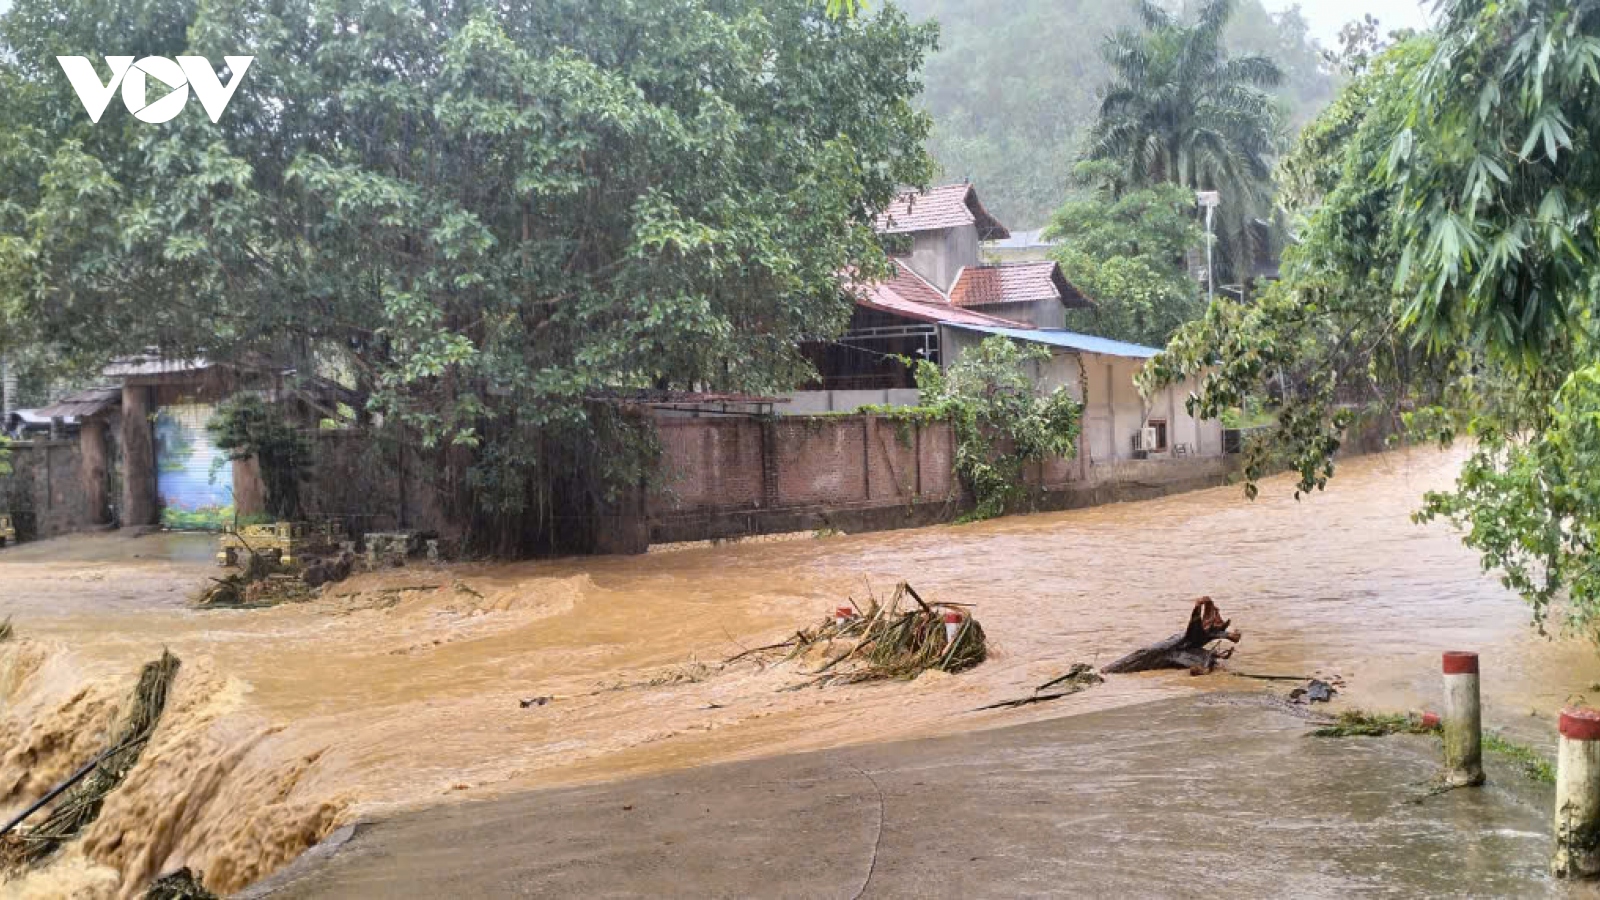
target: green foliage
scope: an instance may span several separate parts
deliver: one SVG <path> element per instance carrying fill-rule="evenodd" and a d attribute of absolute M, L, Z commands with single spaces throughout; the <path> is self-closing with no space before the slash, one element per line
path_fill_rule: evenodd
<path fill-rule="evenodd" d="M 641 388 L 766 392 L 788 388 L 809 372 L 797 345 L 842 331 L 853 305 L 836 287 L 839 271 L 882 272 L 871 220 L 903 184 L 927 183 L 926 117 L 912 106 L 933 28 L 914 26 L 892 6 L 833 19 L 818 0 L 656 0 L 489 5 L 417 0 L 353 4 L 332 0 L 20 0 L 0 20 L 8 61 L 0 77 L 0 344 L 34 344 L 79 360 L 157 348 L 225 360 L 253 356 L 309 370 L 315 360 L 355 374 L 388 428 L 427 448 L 449 507 L 470 520 L 469 541 L 504 552 L 525 551 L 639 482 L 651 462 L 640 432 L 590 400 Z M 192 108 L 159 129 L 137 122 L 116 103 L 91 127 L 52 56 L 106 53 L 104 21 L 119 22 L 118 53 L 220 57 L 246 47 L 258 60 L 218 124 Z"/>
<path fill-rule="evenodd" d="M 12 470 L 10 462 L 11 453 L 8 446 L 9 442 L 4 436 L 0 436 L 0 476 L 9 475 Z"/>
<path fill-rule="evenodd" d="M 1466 543 L 1481 551 L 1485 567 L 1499 569 L 1504 583 L 1530 600 L 1541 627 L 1552 603 L 1565 595 L 1569 625 L 1587 626 L 1600 617 L 1600 566 L 1596 562 L 1600 541 L 1600 363 L 1593 363 L 1572 373 L 1549 405 L 1549 417 L 1542 427 L 1523 436 L 1494 430 L 1492 417 L 1478 417 L 1472 423 L 1477 447 L 1462 469 L 1455 491 L 1429 493 L 1419 519 L 1446 517 L 1464 530 Z"/>
<path fill-rule="evenodd" d="M 898 0 L 915 19 L 934 18 L 940 26 L 940 49 L 928 60 L 923 103 L 935 121 L 929 147 L 948 180 L 970 179 L 979 189 L 987 208 L 1014 230 L 1041 226 L 1064 200 L 1075 192 L 1071 171 L 1098 110 L 1098 89 L 1112 79 L 1111 69 L 1098 51 L 1106 35 L 1137 23 L 1136 4 L 1126 0 Z M 1268 13 L 1259 0 L 1241 0 L 1224 38 L 1230 53 L 1267 56 L 1279 62 L 1286 78 L 1273 95 L 1286 121 L 1296 126 L 1310 118 L 1334 92 L 1333 76 L 1317 63 L 1318 50 L 1296 10 Z"/>
<path fill-rule="evenodd" d="M 1600 108 L 1592 101 L 1600 87 L 1600 9 L 1589 3 L 1529 0 L 1507 3 L 1458 0 L 1443 6 L 1438 49 L 1414 82 L 1415 104 L 1382 169 L 1399 191 L 1391 219 L 1402 254 L 1396 286 L 1403 298 L 1401 321 L 1416 340 L 1442 354 L 1470 352 L 1474 381 L 1489 390 L 1466 390 L 1447 408 L 1449 431 L 1471 434 L 1477 442 L 1453 492 L 1430 494 L 1420 518 L 1447 517 L 1465 529 L 1465 540 L 1531 604 L 1541 628 L 1555 605 L 1565 602 L 1565 624 L 1591 632 L 1600 614 L 1600 575 L 1596 568 L 1596 502 L 1600 495 L 1600 429 L 1600 362 L 1595 345 L 1595 279 L 1600 253 L 1591 213 L 1600 198 Z"/>
<path fill-rule="evenodd" d="M 1557 769 L 1555 765 L 1546 757 L 1534 748 L 1511 740 L 1496 732 L 1485 730 L 1482 734 L 1482 748 L 1486 751 L 1504 757 L 1530 779 L 1548 785 L 1556 784 Z"/>
<path fill-rule="evenodd" d="M 281 410 L 253 394 L 238 394 L 218 406 L 207 426 L 216 447 L 231 461 L 257 460 L 265 491 L 265 512 L 275 520 L 295 521 L 300 518 L 300 483 L 309 479 L 313 462 L 310 442 L 295 425 L 284 418 Z"/>
<path fill-rule="evenodd" d="M 922 394 L 922 410 L 910 413 L 949 421 L 956 439 L 954 468 L 975 499 L 976 507 L 966 520 L 980 520 L 1002 515 L 1022 498 L 1025 489 L 1024 466 L 1050 456 L 1071 456 L 1079 433 L 1082 407 L 1062 387 L 1040 397 L 1026 369 L 1027 364 L 1050 358 L 1048 349 L 1034 345 L 1024 345 L 996 335 L 966 351 L 943 373 L 932 363 L 920 359 L 916 365 L 917 382 Z"/>
<path fill-rule="evenodd" d="M 1385 219 L 1396 189 L 1371 176 L 1409 110 L 1408 77 L 1427 62 L 1432 44 L 1420 39 L 1399 45 L 1378 58 L 1371 70 L 1352 81 L 1330 107 L 1306 129 L 1282 165 L 1286 198 L 1297 204 L 1301 242 L 1284 253 L 1283 278 L 1246 303 L 1219 294 L 1201 318 L 1181 328 L 1140 376 L 1147 388 L 1193 376 L 1200 387 L 1189 403 L 1190 412 L 1209 417 L 1252 406 L 1273 412 L 1274 424 L 1262 438 L 1246 444 L 1243 465 L 1247 495 L 1255 496 L 1257 479 L 1283 466 L 1297 473 L 1297 495 L 1324 488 L 1334 471 L 1333 458 L 1348 427 L 1362 412 L 1436 403 L 1447 393 L 1457 361 L 1433 359 L 1410 345 L 1401 332 L 1392 280 L 1399 254 Z"/>
<path fill-rule="evenodd" d="M 1282 82 L 1283 72 L 1273 60 L 1257 55 L 1229 57 L 1222 38 L 1235 9 L 1235 0 L 1204 0 L 1193 22 L 1183 21 L 1152 0 L 1140 0 L 1140 28 L 1123 28 L 1106 39 L 1102 52 L 1113 73 L 1102 93 L 1099 114 L 1086 144 L 1086 158 L 1116 162 L 1112 185 L 1115 193 L 1166 182 L 1194 189 L 1220 191 L 1224 200 L 1218 211 L 1216 281 L 1244 280 L 1260 243 L 1252 220 L 1271 214 L 1271 168 L 1278 111 L 1268 90 Z"/>
<path fill-rule="evenodd" d="M 1592 211 L 1600 199 L 1600 112 L 1593 100 L 1600 85 L 1600 6 L 1571 0 L 1454 0 L 1443 5 L 1439 44 L 1415 81 L 1412 104 L 1381 171 L 1399 191 L 1392 221 L 1404 254 L 1395 281 L 1405 294 L 1404 323 L 1435 348 L 1454 347 L 1465 337 L 1508 366 L 1541 370 L 1570 361 L 1592 333 L 1593 273 L 1600 258 L 1600 236 L 1593 227 Z"/>
<path fill-rule="evenodd" d="M 1119 340 L 1162 346 L 1177 327 L 1200 316 L 1204 308 L 1198 283 L 1187 272 L 1184 253 L 1204 240 L 1195 218 L 1193 192 L 1175 185 L 1162 184 L 1114 196 L 1103 190 L 1090 198 L 1067 202 L 1053 217 L 1045 235 L 1060 242 L 1052 254 L 1069 280 L 1097 302 L 1094 310 L 1069 312 L 1068 328 Z M 1090 178 L 1106 171 L 1107 163 L 1082 163 L 1079 176 Z"/>
<path fill-rule="evenodd" d="M 1341 711 L 1333 723 L 1316 728 L 1310 734 L 1315 737 L 1383 737 L 1398 733 L 1423 734 L 1432 733 L 1438 729 L 1423 726 L 1419 719 L 1402 714 L 1370 712 L 1358 709 Z"/>

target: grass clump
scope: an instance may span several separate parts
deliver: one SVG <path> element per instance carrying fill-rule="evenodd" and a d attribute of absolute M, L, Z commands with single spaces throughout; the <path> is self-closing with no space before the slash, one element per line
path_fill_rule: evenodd
<path fill-rule="evenodd" d="M 1316 737 L 1380 737 L 1395 734 L 1433 734 L 1439 731 L 1437 726 L 1424 725 L 1418 717 L 1399 714 L 1375 713 L 1362 710 L 1350 710 L 1342 713 L 1332 722 L 1317 728 L 1310 733 Z M 1482 749 L 1506 759 L 1530 779 L 1545 784 L 1554 784 L 1556 780 L 1556 766 L 1532 747 L 1513 741 L 1495 732 L 1485 730 L 1482 734 Z"/>
<path fill-rule="evenodd" d="M 10 616 L 7 616 L 4 620 L 0 620 L 0 642 L 5 642 L 14 638 L 15 634 L 14 627 Z"/>
<path fill-rule="evenodd" d="M 1424 725 L 1418 718 L 1402 714 L 1375 713 L 1362 710 L 1347 710 L 1339 714 L 1335 720 L 1312 731 L 1310 736 L 1319 737 L 1380 737 L 1398 733 L 1417 734 L 1433 733 L 1437 728 Z"/>
<path fill-rule="evenodd" d="M 1556 766 L 1533 748 L 1510 740 L 1495 732 L 1485 731 L 1482 737 L 1482 746 L 1484 750 L 1502 756 L 1512 763 L 1526 776 L 1537 782 L 1554 785 L 1556 778 Z"/>

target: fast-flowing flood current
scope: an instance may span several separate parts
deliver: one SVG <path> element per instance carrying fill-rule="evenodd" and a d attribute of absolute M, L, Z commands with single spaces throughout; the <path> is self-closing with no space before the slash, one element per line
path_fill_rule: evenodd
<path fill-rule="evenodd" d="M 155 875 L 185 864 L 202 871 L 213 890 L 234 891 L 278 869 L 342 823 L 396 809 L 829 746 L 988 728 L 1212 691 L 1284 690 L 1286 685 L 1219 674 L 1156 673 L 1121 677 L 1064 700 L 1016 710 L 973 713 L 982 704 L 1020 696 L 1078 662 L 1102 663 L 1182 628 L 1194 597 L 1209 594 L 1244 636 L 1230 667 L 1244 673 L 1341 675 L 1346 687 L 1336 703 L 1402 711 L 1437 704 L 1441 649 L 1480 650 L 1487 724 L 1548 748 L 1558 707 L 1600 681 L 1600 657 L 1589 643 L 1538 637 L 1524 605 L 1500 587 L 1445 525 L 1417 526 L 1408 519 L 1424 490 L 1450 484 L 1457 457 L 1413 450 L 1346 462 L 1328 493 L 1296 502 L 1286 480 L 1270 482 L 1252 504 L 1233 486 L 1157 500 L 954 527 L 682 549 L 636 557 L 410 568 L 357 576 L 309 602 L 257 610 L 196 610 L 190 601 L 212 569 L 213 544 L 201 535 L 83 535 L 0 551 L 0 616 L 11 615 L 18 637 L 0 645 L 0 817 L 15 813 L 105 746 L 141 664 L 170 648 L 183 664 L 161 726 L 135 769 L 82 839 L 49 867 L 0 888 L 24 896 L 129 896 Z M 885 595 L 905 579 L 927 598 L 972 604 L 990 639 L 991 660 L 966 673 L 905 682 L 784 691 L 802 678 L 795 666 L 721 661 L 819 621 L 848 596 Z"/>

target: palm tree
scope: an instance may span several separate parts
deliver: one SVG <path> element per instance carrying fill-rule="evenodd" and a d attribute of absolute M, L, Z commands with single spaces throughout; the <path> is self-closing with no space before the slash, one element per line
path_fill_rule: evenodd
<path fill-rule="evenodd" d="M 1194 22 L 1187 24 L 1152 0 L 1138 0 L 1140 29 L 1122 29 L 1107 37 L 1102 51 L 1115 76 L 1103 89 L 1099 117 L 1090 133 L 1086 157 L 1118 163 L 1113 189 L 1130 189 L 1166 182 L 1222 193 L 1219 276 L 1244 278 L 1261 236 L 1251 222 L 1269 213 L 1271 200 L 1271 167 L 1277 118 L 1272 96 L 1266 91 L 1283 80 L 1277 64 L 1264 56 L 1227 57 L 1222 34 L 1234 10 L 1233 0 L 1203 0 Z"/>

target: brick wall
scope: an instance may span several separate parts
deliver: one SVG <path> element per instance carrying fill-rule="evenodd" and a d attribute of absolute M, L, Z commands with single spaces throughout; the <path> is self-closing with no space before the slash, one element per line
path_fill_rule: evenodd
<path fill-rule="evenodd" d="M 95 522 L 84 487 L 82 458 L 78 442 L 74 440 L 16 442 L 10 443 L 12 475 L 0 477 L 0 510 L 16 515 L 18 529 L 25 539 L 42 539 L 92 527 Z"/>
<path fill-rule="evenodd" d="M 649 501 L 651 516 L 679 516 L 693 512 L 886 505 L 952 499 L 960 491 L 952 470 L 953 440 L 947 425 L 915 426 L 873 416 L 825 416 L 762 420 L 747 418 L 673 418 L 657 420 L 663 452 L 660 482 Z"/>
<path fill-rule="evenodd" d="M 404 528 L 454 534 L 442 513 L 436 487 L 430 483 L 424 463 L 415 452 L 407 451 L 402 465 L 398 445 L 375 439 L 361 430 L 318 431 L 313 442 L 314 468 L 309 483 L 301 486 L 301 502 L 308 517 L 333 516 L 346 518 L 357 531 L 386 531 Z"/>

